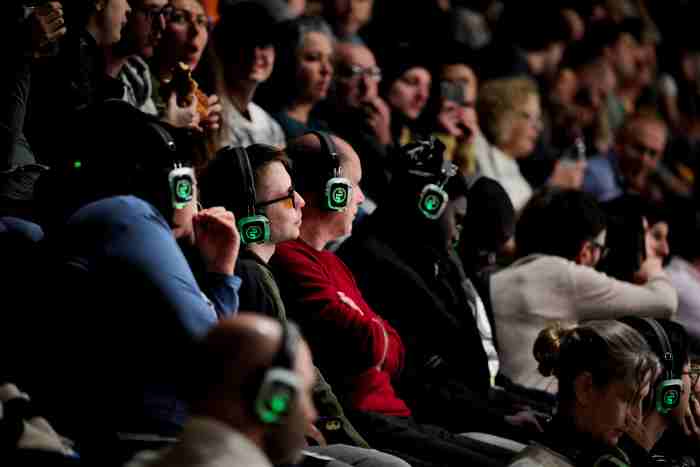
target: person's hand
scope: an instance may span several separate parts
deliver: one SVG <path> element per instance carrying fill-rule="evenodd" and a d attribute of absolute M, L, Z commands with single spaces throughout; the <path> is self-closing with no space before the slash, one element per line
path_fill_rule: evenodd
<path fill-rule="evenodd" d="M 305 437 L 314 440 L 318 446 L 324 447 L 328 444 L 324 436 L 320 430 L 312 423 L 308 423 L 306 427 L 305 433 Z"/>
<path fill-rule="evenodd" d="M 233 213 L 222 207 L 215 207 L 201 211 L 194 215 L 192 222 L 195 235 L 195 243 L 199 250 L 206 267 L 207 271 L 229 275 L 233 274 L 240 247 L 240 237 Z"/>
<path fill-rule="evenodd" d="M 221 124 L 222 116 L 222 108 L 219 97 L 214 94 L 207 97 L 207 114 L 206 118 L 202 120 L 201 125 L 202 128 L 207 130 L 214 131 L 219 129 Z"/>
<path fill-rule="evenodd" d="M 532 411 L 526 410 L 509 416 L 504 416 L 507 423 L 515 427 L 532 430 L 538 432 L 543 432 L 543 429 L 539 422 Z"/>
<path fill-rule="evenodd" d="M 32 49 L 35 57 L 39 57 L 51 54 L 52 44 L 65 35 L 67 31 L 63 15 L 62 5 L 56 1 L 52 1 L 35 7 L 30 16 L 31 31 Z"/>
<path fill-rule="evenodd" d="M 689 406 L 687 411 L 683 418 L 683 422 L 682 424 L 684 433 L 697 441 L 700 441 L 700 403 L 697 398 L 696 394 L 700 388 L 696 387 L 690 388 L 691 392 L 689 399 Z"/>
<path fill-rule="evenodd" d="M 380 144 L 384 145 L 388 145 L 392 143 L 391 128 L 391 112 L 387 105 L 380 97 L 376 96 L 362 103 L 366 121 Z"/>
<path fill-rule="evenodd" d="M 663 266 L 662 259 L 658 257 L 654 256 L 648 256 L 645 261 L 641 264 L 640 268 L 634 275 L 634 282 L 638 284 L 643 284 L 647 282 L 649 278 L 656 275 L 663 274 Z"/>
<path fill-rule="evenodd" d="M 566 163 L 561 161 L 557 161 L 554 166 L 554 169 L 548 183 L 553 186 L 565 189 L 575 189 L 580 190 L 583 185 L 583 181 L 587 164 L 585 160 L 581 160 L 574 163 Z"/>
<path fill-rule="evenodd" d="M 197 111 L 197 100 L 193 97 L 190 105 L 186 107 L 182 107 L 178 105 L 176 93 L 172 92 L 166 104 L 165 114 L 163 118 L 166 122 L 175 127 L 201 130 L 199 113 Z"/>

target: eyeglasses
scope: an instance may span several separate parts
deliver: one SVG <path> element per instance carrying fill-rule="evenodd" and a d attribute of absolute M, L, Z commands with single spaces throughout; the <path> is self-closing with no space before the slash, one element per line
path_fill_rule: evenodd
<path fill-rule="evenodd" d="M 262 202 L 256 203 L 255 207 L 258 208 L 264 207 L 278 202 L 285 201 L 285 205 L 288 209 L 292 209 L 296 208 L 296 192 L 294 186 L 290 187 L 288 192 L 285 196 Z"/>
<path fill-rule="evenodd" d="M 132 8 L 136 11 L 143 13 L 146 18 L 151 22 L 158 21 L 162 16 L 166 22 L 170 20 L 172 16 L 175 8 L 170 5 L 166 5 L 161 8 L 151 7 L 147 7 L 141 6 Z"/>
<path fill-rule="evenodd" d="M 193 14 L 192 12 L 185 10 L 173 8 L 168 20 L 168 22 L 179 26 L 184 26 L 188 24 L 198 28 L 209 30 L 210 22 L 208 16 L 204 14 Z"/>
<path fill-rule="evenodd" d="M 589 239 L 589 242 L 595 247 L 599 249 L 600 253 L 600 260 L 602 260 L 606 258 L 609 253 L 610 249 L 610 248 L 598 242 L 597 240 L 593 239 Z"/>
<path fill-rule="evenodd" d="M 630 142 L 629 146 L 637 157 L 641 158 L 645 155 L 647 155 L 653 159 L 657 159 L 660 155 L 660 151 L 656 149 L 649 147 L 642 143 L 638 142 Z"/>
<path fill-rule="evenodd" d="M 366 76 L 369 78 L 378 82 L 382 80 L 382 73 L 380 68 L 376 66 L 368 67 L 364 67 L 357 65 L 351 65 L 347 66 L 342 66 L 338 67 L 337 73 L 340 78 L 350 80 L 355 80 L 362 76 Z"/>

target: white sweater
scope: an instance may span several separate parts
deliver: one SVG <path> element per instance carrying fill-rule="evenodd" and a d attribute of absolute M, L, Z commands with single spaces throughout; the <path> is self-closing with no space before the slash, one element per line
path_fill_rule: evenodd
<path fill-rule="evenodd" d="M 616 280 L 589 267 L 579 265 L 561 257 L 544 255 L 529 255 L 491 277 L 491 296 L 499 346 L 499 354 L 502 373 L 517 383 L 528 387 L 555 392 L 557 388 L 555 378 L 541 376 L 532 351 L 535 340 L 541 330 L 554 322 L 558 321 L 565 325 L 590 320 L 616 319 L 628 315 L 661 318 L 670 318 L 675 314 L 678 304 L 677 294 L 664 272 L 653 276 L 643 287 Z"/>

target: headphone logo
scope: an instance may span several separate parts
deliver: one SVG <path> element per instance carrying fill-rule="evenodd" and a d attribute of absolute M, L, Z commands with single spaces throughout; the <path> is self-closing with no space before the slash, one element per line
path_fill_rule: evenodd
<path fill-rule="evenodd" d="M 251 216 L 246 219 L 250 219 L 244 224 L 238 226 L 241 229 L 243 240 L 246 244 L 259 242 L 264 241 L 265 234 L 264 236 L 265 229 L 263 225 L 261 220 L 257 219 L 251 219 L 251 217 L 256 218 L 260 216 Z"/>
<path fill-rule="evenodd" d="M 194 198 L 194 170 L 189 167 L 183 167 L 179 164 L 176 164 L 175 168 L 171 170 L 168 176 L 169 183 L 171 194 L 171 200 L 172 204 L 175 209 L 182 209 L 190 203 Z"/>
<path fill-rule="evenodd" d="M 293 324 L 281 322 L 282 330 L 281 346 L 274 358 L 270 368 L 266 371 L 255 401 L 255 410 L 260 420 L 267 424 L 282 423 L 290 410 L 294 399 L 301 387 L 301 382 L 298 376 L 293 370 L 299 336 L 299 332 Z"/>

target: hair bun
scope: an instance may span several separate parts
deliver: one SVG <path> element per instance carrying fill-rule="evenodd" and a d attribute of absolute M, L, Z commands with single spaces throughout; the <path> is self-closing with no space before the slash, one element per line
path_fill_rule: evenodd
<path fill-rule="evenodd" d="M 562 339 L 572 331 L 572 328 L 564 328 L 559 321 L 543 329 L 538 335 L 533 346 L 533 354 L 538 363 L 538 371 L 544 376 L 558 376 L 559 371 L 559 359 Z"/>

